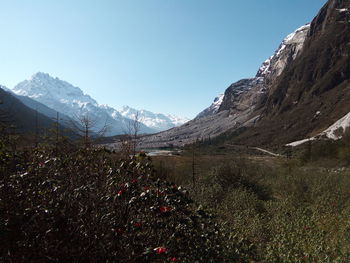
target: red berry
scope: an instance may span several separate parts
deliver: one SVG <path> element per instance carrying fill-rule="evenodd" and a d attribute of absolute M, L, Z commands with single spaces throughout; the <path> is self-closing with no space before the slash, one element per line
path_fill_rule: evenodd
<path fill-rule="evenodd" d="M 142 223 L 140 222 L 135 222 L 134 225 L 136 227 L 141 227 L 142 225 Z"/>
<path fill-rule="evenodd" d="M 121 189 L 118 193 L 117 195 L 119 196 L 123 195 L 123 194 L 126 190 L 125 189 Z"/>
<path fill-rule="evenodd" d="M 169 212 L 173 209 L 172 208 L 167 206 L 160 206 L 159 208 L 160 212 L 164 213 Z"/>
<path fill-rule="evenodd" d="M 155 249 L 156 253 L 159 255 L 165 253 L 166 253 L 167 249 L 164 247 L 159 247 Z"/>

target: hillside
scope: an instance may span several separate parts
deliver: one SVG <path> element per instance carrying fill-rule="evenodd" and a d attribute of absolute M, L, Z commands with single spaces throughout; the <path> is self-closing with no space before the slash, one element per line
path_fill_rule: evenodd
<path fill-rule="evenodd" d="M 1 122 L 8 126 L 13 126 L 17 132 L 24 133 L 35 132 L 37 125 L 40 129 L 40 130 L 52 128 L 54 124 L 54 120 L 32 109 L 25 105 L 17 98 L 0 86 L 0 110 L 2 118 Z"/>
<path fill-rule="evenodd" d="M 312 22 L 301 54 L 293 62 L 289 63 L 281 75 L 271 86 L 260 105 L 261 109 L 261 119 L 256 127 L 248 131 L 237 139 L 249 142 L 251 137 L 255 137 L 255 144 L 269 144 L 273 135 L 275 144 L 281 144 L 313 136 L 325 130 L 335 122 L 345 116 L 350 110 L 349 102 L 350 96 L 349 89 L 350 69 L 349 59 L 350 51 L 350 26 L 348 22 L 350 15 L 349 9 L 350 5 L 348 1 L 331 0 L 326 4 Z"/>
<path fill-rule="evenodd" d="M 348 91 L 350 75 L 349 55 L 350 51 L 350 5 L 349 1 L 329 0 L 309 25 L 304 25 L 286 37 L 273 55 L 262 64 L 255 77 L 239 80 L 226 89 L 223 98 L 217 100 L 194 119 L 184 125 L 156 135 L 144 138 L 141 142 L 141 146 L 152 147 L 180 146 L 199 140 L 205 140 L 216 137 L 223 133 L 236 134 L 229 139 L 234 143 L 253 145 L 281 145 L 313 136 L 322 132 L 350 112 L 350 92 Z"/>

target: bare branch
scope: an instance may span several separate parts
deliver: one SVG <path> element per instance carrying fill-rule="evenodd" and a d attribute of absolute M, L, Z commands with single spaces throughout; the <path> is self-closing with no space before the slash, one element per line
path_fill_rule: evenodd
<path fill-rule="evenodd" d="M 126 154 L 131 154 L 131 152 L 134 156 L 136 153 L 137 143 L 139 132 L 140 132 L 141 124 L 140 112 L 138 111 L 134 114 L 133 118 L 128 121 L 126 125 L 126 129 L 123 129 L 125 136 L 126 134 L 125 139 L 127 139 L 122 142 L 122 151 L 126 151 Z"/>
<path fill-rule="evenodd" d="M 98 128 L 98 122 L 97 118 L 93 118 L 87 113 L 81 113 L 74 116 L 73 120 L 70 124 L 74 132 L 75 132 L 82 137 L 84 146 L 87 148 L 87 147 L 91 146 L 92 142 L 98 138 L 103 137 L 108 130 L 109 126 L 106 118 L 104 125 L 103 124 L 101 128 Z"/>

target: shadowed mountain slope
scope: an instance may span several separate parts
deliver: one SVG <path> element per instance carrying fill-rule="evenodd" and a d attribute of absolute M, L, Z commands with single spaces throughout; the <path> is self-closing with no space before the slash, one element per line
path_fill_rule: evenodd
<path fill-rule="evenodd" d="M 54 121 L 48 117 L 32 109 L 25 105 L 17 98 L 12 94 L 10 92 L 6 91 L 4 87 L 0 85 L 0 108 L 1 118 L 0 122 L 7 126 L 14 126 L 17 132 L 24 132 L 26 133 L 35 131 L 37 126 L 40 130 L 52 128 L 54 124 Z"/>

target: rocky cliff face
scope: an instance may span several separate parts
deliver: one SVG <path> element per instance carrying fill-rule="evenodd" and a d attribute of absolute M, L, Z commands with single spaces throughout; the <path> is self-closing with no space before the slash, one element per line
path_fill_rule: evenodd
<path fill-rule="evenodd" d="M 310 28 L 309 23 L 299 28 L 284 39 L 279 47 L 270 58 L 263 62 L 256 75 L 254 78 L 241 80 L 233 84 L 225 91 L 225 95 L 219 111 L 226 110 L 237 111 L 237 113 L 248 110 L 253 112 L 265 102 L 266 96 L 274 83 L 286 67 L 288 65 L 298 57 L 302 51 L 305 40 Z"/>
<path fill-rule="evenodd" d="M 288 63 L 278 78 L 274 81 L 266 94 L 266 101 L 263 105 L 261 117 L 258 127 L 245 135 L 245 141 L 255 133 L 259 133 L 257 143 L 267 144 L 273 134 L 275 143 L 284 143 L 295 140 L 303 139 L 318 134 L 345 115 L 350 111 L 350 65 L 349 61 L 350 49 L 350 1 L 330 0 L 320 11 L 311 24 L 305 39 L 302 50 L 295 60 Z"/>
<path fill-rule="evenodd" d="M 350 0 L 329 0 L 310 24 L 304 25 L 285 38 L 274 54 L 262 64 L 254 78 L 244 79 L 232 84 L 225 92 L 221 101 L 203 111 L 197 118 L 180 127 L 143 139 L 142 144 L 152 146 L 182 145 L 200 139 L 212 138 L 228 131 L 232 134 L 239 129 L 240 132 L 230 139 L 232 143 L 238 143 L 255 145 L 282 144 L 326 134 L 328 138 L 339 138 L 339 129 L 336 137 L 333 132 L 336 127 L 350 127 L 348 115 L 350 108 Z"/>
<path fill-rule="evenodd" d="M 220 107 L 222 103 L 224 98 L 224 94 L 219 94 L 214 100 L 212 104 L 207 108 L 201 112 L 195 117 L 198 118 L 202 118 L 208 116 L 210 116 L 216 114 L 219 110 Z"/>
<path fill-rule="evenodd" d="M 200 139 L 206 139 L 215 137 L 229 130 L 233 130 L 243 127 L 250 127 L 255 125 L 260 118 L 263 107 L 267 100 L 269 92 L 276 80 L 281 74 L 285 68 L 301 54 L 305 39 L 309 31 L 310 25 L 305 25 L 286 37 L 273 55 L 262 64 L 255 77 L 240 80 L 232 84 L 225 90 L 224 94 L 216 98 L 213 104 L 203 111 L 193 120 L 182 126 L 160 133 L 155 136 L 149 136 L 142 139 L 141 145 L 144 147 L 165 147 L 168 145 L 180 146 L 194 141 Z"/>
<path fill-rule="evenodd" d="M 276 51 L 275 54 L 265 61 L 259 69 L 256 75 L 256 78 L 262 78 L 266 85 L 270 85 L 283 71 L 287 65 L 297 58 L 297 57 L 301 52 L 303 48 L 305 40 L 310 29 L 310 24 L 306 24 L 298 29 L 294 32 L 289 35 L 284 39 L 279 47 Z"/>
<path fill-rule="evenodd" d="M 231 114 L 241 114 L 239 113 L 247 114 L 247 110 L 253 112 L 255 108 L 264 102 L 265 96 L 278 76 L 282 73 L 286 66 L 296 59 L 302 51 L 305 40 L 310 28 L 310 24 L 307 24 L 297 29 L 297 30 L 286 37 L 272 56 L 263 62 L 256 75 L 254 78 L 242 79 L 230 85 L 226 90 L 223 97 L 219 101 L 215 101 L 211 106 L 200 113 L 197 117 L 204 117 L 212 115 L 218 112 L 227 110 L 231 111 Z"/>

